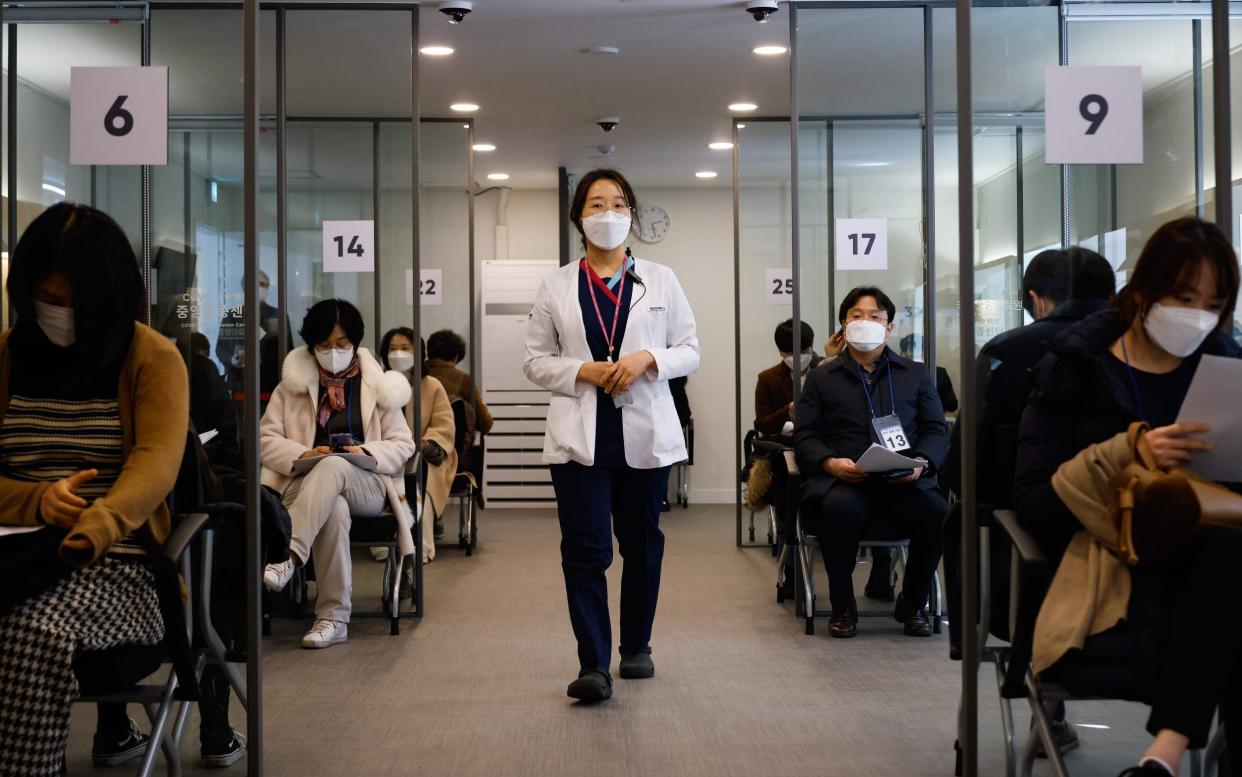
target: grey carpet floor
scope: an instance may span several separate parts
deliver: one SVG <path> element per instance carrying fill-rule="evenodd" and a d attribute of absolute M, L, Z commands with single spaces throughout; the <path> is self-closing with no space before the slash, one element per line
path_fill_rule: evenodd
<path fill-rule="evenodd" d="M 961 666 L 947 659 L 947 634 L 921 640 L 905 637 L 891 618 L 865 618 L 856 640 L 831 640 L 822 621 L 816 636 L 805 636 L 789 605 L 774 602 L 775 561 L 765 549 L 736 549 L 732 506 L 698 506 L 664 515 L 667 546 L 662 593 L 653 642 L 656 677 L 645 681 L 617 681 L 614 700 L 593 708 L 576 705 L 563 694 L 578 665 L 560 576 L 557 523 L 549 511 L 492 510 L 480 517 L 481 549 L 471 558 L 447 548 L 427 570 L 427 618 L 391 638 L 385 621 L 354 621 L 348 643 L 318 652 L 298 648 L 309 621 L 279 620 L 264 646 L 265 774 L 274 775 L 616 776 L 821 775 L 911 776 L 952 774 Z M 1125 703 L 1076 703 L 1069 708 L 1084 743 L 1067 761 L 1074 776 L 1110 777 L 1132 763 L 1145 745 L 1145 708 Z M 990 667 L 981 672 L 981 774 L 1003 773 L 998 711 Z M 75 707 L 69 754 L 70 772 L 87 774 L 94 708 Z M 381 566 L 363 553 L 356 556 L 355 605 L 374 607 Z M 182 746 L 188 774 L 221 774 L 197 768 L 196 715 Z M 621 563 L 609 572 L 615 618 Z M 1030 717 L 1016 704 L 1019 731 L 1025 732 Z M 244 761 L 222 774 L 244 774 Z M 243 729 L 244 713 L 236 708 L 234 721 Z"/>

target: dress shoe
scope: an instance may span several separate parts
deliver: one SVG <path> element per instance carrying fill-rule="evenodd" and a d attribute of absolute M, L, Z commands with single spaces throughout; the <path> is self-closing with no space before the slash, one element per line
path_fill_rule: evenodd
<path fill-rule="evenodd" d="M 867 598 L 887 603 L 892 603 L 895 599 L 895 587 L 892 585 L 887 585 L 882 582 L 876 583 L 869 581 L 864 590 L 864 594 Z"/>
<path fill-rule="evenodd" d="M 858 616 L 856 602 L 852 601 L 847 608 L 833 610 L 829 622 L 829 633 L 832 638 L 851 638 L 857 635 Z"/>
<path fill-rule="evenodd" d="M 586 703 L 594 703 L 609 699 L 612 695 L 612 679 L 608 674 L 597 670 L 588 670 L 582 672 L 576 680 L 569 684 L 567 691 L 568 696 Z"/>
<path fill-rule="evenodd" d="M 904 633 L 909 636 L 922 637 L 930 637 L 932 633 L 932 625 L 922 606 L 914 607 L 908 606 L 904 593 L 897 598 L 893 617 L 900 623 L 904 624 Z"/>
<path fill-rule="evenodd" d="M 1119 774 L 1119 777 L 1174 777 L 1173 773 L 1158 762 L 1153 760 L 1147 760 L 1144 764 L 1134 767 L 1130 767 Z"/>
<path fill-rule="evenodd" d="M 623 679 L 643 679 L 653 677 L 655 670 L 650 652 L 640 652 L 631 654 L 625 653 L 621 654 L 621 658 L 619 666 L 619 676 Z"/>

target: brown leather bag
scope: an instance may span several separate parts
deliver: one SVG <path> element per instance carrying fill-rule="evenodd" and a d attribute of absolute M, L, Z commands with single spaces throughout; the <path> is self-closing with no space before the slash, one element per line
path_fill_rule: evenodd
<path fill-rule="evenodd" d="M 1120 558 L 1129 565 L 1150 564 L 1167 560 L 1192 542 L 1199 525 L 1242 525 L 1242 496 L 1186 469 L 1174 468 L 1166 471 L 1158 467 L 1146 438 L 1149 426 L 1142 422 L 1134 422 L 1126 433 L 1133 453 L 1132 462 L 1111 479 L 1116 501 L 1110 507 L 1118 529 Z"/>

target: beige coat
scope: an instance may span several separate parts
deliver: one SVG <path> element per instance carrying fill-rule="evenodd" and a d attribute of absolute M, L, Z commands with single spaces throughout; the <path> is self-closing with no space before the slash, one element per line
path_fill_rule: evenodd
<path fill-rule="evenodd" d="M 456 471 L 458 458 L 455 448 L 455 426 L 453 414 L 446 391 L 438 379 L 428 376 L 422 378 L 420 399 L 421 435 L 423 441 L 435 441 L 449 455 L 439 466 L 428 466 L 426 487 L 427 497 L 436 518 L 443 515 Z M 433 520 L 424 520 L 423 531 L 424 557 L 428 559 L 434 558 L 435 553 Z M 405 406 L 406 421 L 413 429 L 413 402 Z"/>
<path fill-rule="evenodd" d="M 385 370 L 367 349 L 359 348 L 358 355 L 361 371 L 361 395 L 364 447 L 377 461 L 377 471 L 383 480 L 392 512 L 406 529 L 397 533 L 402 555 L 413 555 L 415 548 L 409 529 L 413 527 L 413 516 L 405 498 L 405 466 L 415 449 L 412 433 L 402 414 L 402 408 L 410 401 L 411 391 L 408 380 L 399 373 Z M 282 493 L 292 481 L 293 462 L 314 445 L 320 385 L 316 360 L 306 347 L 300 347 L 289 353 L 283 364 L 282 380 L 273 394 L 260 425 L 261 483 Z"/>
<path fill-rule="evenodd" d="M 1113 551 L 1119 546 L 1119 535 L 1109 507 L 1114 497 L 1108 481 L 1131 462 L 1134 455 L 1126 433 L 1122 432 L 1107 440 L 1090 446 L 1059 467 L 1052 480 L 1053 489 L 1085 528 L 1073 537 L 1058 567 L 1050 588 L 1038 615 L 1034 638 L 1032 664 L 1037 673 L 1049 668 L 1071 649 L 1081 649 L 1087 637 L 1109 630 L 1126 617 L 1131 591 L 1130 570 Z"/>

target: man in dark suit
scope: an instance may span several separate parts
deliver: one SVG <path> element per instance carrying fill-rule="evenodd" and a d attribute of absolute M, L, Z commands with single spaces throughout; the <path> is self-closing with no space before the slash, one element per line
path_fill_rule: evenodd
<path fill-rule="evenodd" d="M 774 341 L 781 358 L 781 362 L 759 373 L 755 391 L 755 415 L 754 428 L 761 434 L 769 438 L 783 435 L 785 424 L 794 420 L 793 389 L 794 367 L 798 367 L 799 380 L 803 380 L 809 371 L 819 364 L 821 360 L 813 351 L 814 331 L 805 321 L 800 322 L 800 336 L 796 349 L 794 343 L 792 319 L 787 319 L 777 326 L 774 333 Z"/>
<path fill-rule="evenodd" d="M 839 320 L 844 328 L 846 347 L 839 356 L 809 374 L 796 411 L 795 442 L 803 479 L 803 513 L 822 546 L 832 607 L 829 631 L 832 637 L 856 636 L 858 619 L 852 577 L 860 542 L 865 536 L 909 539 L 909 559 L 894 614 L 910 636 L 930 636 L 932 629 L 925 608 L 941 552 L 940 533 L 947 506 L 937 487 L 936 475 L 948 449 L 948 436 L 942 406 L 927 366 L 902 357 L 884 344 L 892 333 L 895 305 L 876 287 L 859 287 L 847 294 L 839 309 Z M 869 475 L 855 463 L 874 442 L 920 462 L 909 470 Z"/>

